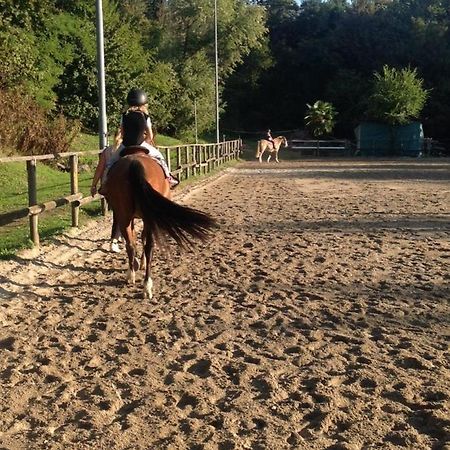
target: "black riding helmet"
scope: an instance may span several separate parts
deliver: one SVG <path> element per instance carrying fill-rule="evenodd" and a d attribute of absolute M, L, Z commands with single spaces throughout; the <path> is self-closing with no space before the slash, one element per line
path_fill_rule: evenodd
<path fill-rule="evenodd" d="M 143 90 L 135 88 L 134 88 L 129 91 L 129 92 L 127 96 L 127 102 L 129 106 L 140 106 L 144 105 L 149 102 L 146 94 Z"/>

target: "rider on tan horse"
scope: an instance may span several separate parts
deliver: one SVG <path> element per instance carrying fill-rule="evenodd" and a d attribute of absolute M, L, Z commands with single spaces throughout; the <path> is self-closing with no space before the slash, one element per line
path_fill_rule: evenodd
<path fill-rule="evenodd" d="M 282 144 L 287 148 L 288 142 L 285 136 L 279 136 L 274 138 L 270 142 L 269 138 L 259 140 L 257 147 L 256 158 L 258 158 L 260 163 L 262 162 L 262 157 L 266 149 L 269 153 L 267 161 L 269 163 L 273 152 L 275 155 L 275 159 L 277 163 L 279 162 L 278 157 L 278 152 Z M 270 132 L 269 129 L 268 136 Z"/>
<path fill-rule="evenodd" d="M 271 143 L 273 148 L 275 148 L 275 146 L 274 141 L 272 136 L 271 131 L 269 128 L 266 134 L 266 140 L 270 142 Z"/>

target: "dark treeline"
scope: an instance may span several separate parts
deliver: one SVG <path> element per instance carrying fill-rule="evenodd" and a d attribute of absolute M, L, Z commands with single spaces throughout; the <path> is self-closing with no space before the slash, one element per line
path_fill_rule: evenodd
<path fill-rule="evenodd" d="M 385 66 L 415 69 L 430 94 L 420 118 L 429 137 L 449 139 L 450 93 L 450 1 L 426 0 L 327 0 L 308 0 L 298 3 L 292 0 L 218 0 L 219 72 L 222 131 L 227 134 L 232 130 L 262 131 L 268 127 L 277 130 L 303 129 L 306 104 L 321 100 L 331 103 L 337 112 L 336 136 L 353 137 L 353 127 L 366 118 L 374 74 Z M 149 93 L 151 114 L 158 131 L 185 139 L 194 137 L 195 110 L 199 135 L 215 129 L 214 61 L 214 3 L 210 0 L 103 0 L 108 125 L 116 127 L 128 88 L 135 86 L 145 89 Z M 0 50 L 3 57 L 0 69 L 0 101 L 3 121 L 10 117 L 26 117 L 26 113 L 10 115 L 7 110 L 22 107 L 28 102 L 10 102 L 15 94 L 34 103 L 33 116 L 38 106 L 51 120 L 62 116 L 79 121 L 84 128 L 95 131 L 97 127 L 98 105 L 96 71 L 95 6 L 94 0 L 0 0 Z M 6 137 L 0 133 L 0 147 Z"/>
<path fill-rule="evenodd" d="M 381 72 L 384 64 L 399 69 L 407 67 L 415 68 L 429 94 L 425 107 L 419 119 L 423 122 L 426 135 L 434 138 L 449 139 L 450 132 L 450 2 L 434 0 L 355 0 L 351 2 L 340 0 L 305 0 L 299 5 L 291 0 L 260 0 L 268 10 L 269 46 L 262 54 L 260 49 L 252 51 L 226 84 L 224 96 L 227 106 L 223 122 L 228 129 L 259 130 L 269 127 L 280 130 L 302 128 L 307 104 L 319 99 L 333 103 L 338 113 L 334 135 L 353 138 L 353 129 L 362 120 L 367 118 L 368 104 L 375 72 Z"/>

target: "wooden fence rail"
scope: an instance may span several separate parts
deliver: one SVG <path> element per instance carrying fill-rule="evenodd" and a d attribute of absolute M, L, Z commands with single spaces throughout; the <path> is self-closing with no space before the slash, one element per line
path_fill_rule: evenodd
<path fill-rule="evenodd" d="M 101 199 L 103 214 L 107 210 L 105 200 L 101 195 L 89 196 L 84 197 L 79 191 L 78 178 L 78 172 L 79 160 L 85 156 L 98 154 L 100 151 L 88 151 L 86 152 L 68 152 L 56 154 L 30 156 L 0 157 L 0 163 L 5 163 L 25 161 L 27 166 L 28 190 L 28 207 L 18 209 L 0 214 L 0 227 L 11 223 L 16 220 L 29 217 L 30 237 L 35 246 L 39 246 L 38 216 L 41 214 L 67 204 L 71 205 L 72 227 L 79 227 L 79 211 L 81 206 Z M 185 180 L 192 176 L 208 173 L 226 162 L 239 158 L 242 148 L 242 140 L 235 140 L 212 144 L 192 144 L 176 146 L 162 146 L 158 147 L 165 157 L 171 172 L 178 175 L 181 181 Z M 37 162 L 49 160 L 68 157 L 70 176 L 70 195 L 38 204 L 37 199 L 38 188 L 37 183 Z"/>
<path fill-rule="evenodd" d="M 299 156 L 312 156 L 316 157 L 323 156 L 351 156 L 352 152 L 351 142 L 345 140 L 298 140 L 294 139 L 288 142 L 290 149 L 298 151 Z"/>

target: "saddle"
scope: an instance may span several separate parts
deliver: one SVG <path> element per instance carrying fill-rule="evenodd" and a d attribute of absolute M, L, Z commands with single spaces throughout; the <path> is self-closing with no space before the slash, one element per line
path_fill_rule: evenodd
<path fill-rule="evenodd" d="M 122 157 L 130 155 L 139 154 L 148 155 L 149 151 L 148 149 L 142 146 L 128 146 L 130 147 L 126 147 L 120 151 L 119 155 Z"/>

